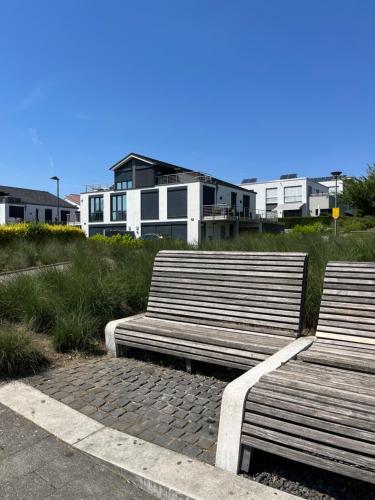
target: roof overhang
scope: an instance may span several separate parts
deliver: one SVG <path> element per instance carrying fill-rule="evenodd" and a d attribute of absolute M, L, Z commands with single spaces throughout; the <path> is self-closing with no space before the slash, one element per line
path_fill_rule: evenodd
<path fill-rule="evenodd" d="M 290 210 L 298 210 L 302 208 L 305 204 L 305 203 L 300 202 L 298 203 L 291 203 L 281 204 L 277 206 L 275 210 L 279 210 L 283 211 Z"/>
<path fill-rule="evenodd" d="M 137 159 L 142 161 L 151 165 L 153 165 L 156 163 L 151 161 L 148 159 L 143 158 L 145 157 L 134 155 L 136 154 L 129 154 L 111 167 L 110 166 L 110 170 L 115 170 L 119 168 L 132 159 Z"/>

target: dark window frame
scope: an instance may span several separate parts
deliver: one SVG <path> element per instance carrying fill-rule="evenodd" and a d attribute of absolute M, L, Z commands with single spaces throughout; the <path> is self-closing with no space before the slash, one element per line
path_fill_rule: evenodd
<path fill-rule="evenodd" d="M 127 221 L 127 193 L 122 193 L 120 194 L 115 194 L 111 195 L 111 221 Z M 125 210 L 123 209 L 125 204 Z M 121 200 L 121 203 L 118 202 Z M 115 204 L 115 209 L 114 207 Z"/>
<path fill-rule="evenodd" d="M 101 196 L 90 196 L 89 199 L 89 222 L 103 222 L 104 202 L 102 194 Z"/>
<path fill-rule="evenodd" d="M 141 192 L 141 220 L 159 220 L 160 206 L 159 208 L 160 202 L 159 198 L 160 198 L 159 190 L 144 190 L 142 191 Z M 146 209 L 144 204 L 143 203 L 144 197 L 148 195 L 152 195 L 153 194 L 157 194 L 157 201 L 156 206 L 157 210 L 154 212 L 156 213 L 151 216 L 145 215 L 145 213 Z"/>
<path fill-rule="evenodd" d="M 184 187 L 168 188 L 167 191 L 167 218 L 170 219 L 187 219 L 188 215 L 188 190 L 187 186 L 182 186 Z M 170 193 L 174 193 L 175 192 L 183 192 L 185 196 L 185 200 L 184 213 L 182 214 L 174 214 L 170 213 L 170 209 L 172 213 L 172 211 L 171 202 L 169 196 Z"/>

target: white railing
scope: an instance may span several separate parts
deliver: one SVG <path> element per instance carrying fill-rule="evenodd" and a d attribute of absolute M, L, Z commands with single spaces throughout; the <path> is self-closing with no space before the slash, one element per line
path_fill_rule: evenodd
<path fill-rule="evenodd" d="M 231 207 L 225 204 L 219 204 L 217 205 L 203 205 L 202 210 L 202 214 L 203 218 L 207 217 L 213 219 L 222 219 L 235 218 L 236 214 L 234 207 Z"/>

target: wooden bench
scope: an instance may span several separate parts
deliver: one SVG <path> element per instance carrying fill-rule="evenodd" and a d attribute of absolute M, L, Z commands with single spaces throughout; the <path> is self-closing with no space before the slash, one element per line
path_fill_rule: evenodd
<path fill-rule="evenodd" d="M 155 260 L 146 314 L 110 323 L 106 330 L 106 340 L 108 349 L 117 355 L 121 355 L 121 346 L 133 347 L 170 354 L 188 359 L 199 360 L 235 368 L 246 369 L 259 363 L 300 335 L 302 327 L 302 312 L 306 285 L 307 255 L 303 253 L 262 253 L 240 252 L 176 251 L 160 251 Z"/>
<path fill-rule="evenodd" d="M 242 470 L 248 470 L 252 448 L 257 448 L 301 462 L 375 484 L 375 263 L 331 262 L 327 268 L 316 339 L 310 348 L 298 354 L 296 361 L 290 361 L 283 366 L 263 376 L 248 392 L 243 421 L 241 440 L 242 446 Z"/>

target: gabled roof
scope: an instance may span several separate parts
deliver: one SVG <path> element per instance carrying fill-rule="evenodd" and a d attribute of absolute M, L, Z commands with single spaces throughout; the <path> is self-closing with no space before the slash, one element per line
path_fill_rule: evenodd
<path fill-rule="evenodd" d="M 152 165 L 158 165 L 169 168 L 173 169 L 177 169 L 183 171 L 191 172 L 193 170 L 183 167 L 179 166 L 169 163 L 158 160 L 147 156 L 141 155 L 137 153 L 130 153 L 112 166 L 111 165 L 110 170 L 115 170 L 120 167 L 124 164 L 131 159 L 138 159 L 143 161 Z"/>
<path fill-rule="evenodd" d="M 80 195 L 78 194 L 70 194 L 64 197 L 65 201 L 66 201 L 73 204 L 74 205 L 80 205 Z"/>
<path fill-rule="evenodd" d="M 57 206 L 57 200 L 58 198 L 54 195 L 46 191 L 6 186 L 0 186 L 0 196 L 6 196 L 8 195 L 12 197 L 21 199 L 21 203 L 28 204 L 47 206 Z M 59 207 L 72 209 L 72 205 L 60 198 L 59 201 Z"/>

